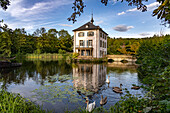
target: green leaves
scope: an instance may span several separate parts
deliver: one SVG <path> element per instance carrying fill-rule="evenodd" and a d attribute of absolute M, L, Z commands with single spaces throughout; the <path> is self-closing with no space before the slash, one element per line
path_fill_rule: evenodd
<path fill-rule="evenodd" d="M 146 112 L 148 112 L 152 110 L 152 112 L 168 112 L 165 104 L 161 104 L 166 101 L 161 101 L 165 99 L 169 100 L 169 97 L 166 95 L 169 95 L 169 77 L 170 73 L 169 58 L 170 50 L 168 46 L 166 45 L 169 45 L 169 41 L 170 35 L 165 35 L 167 36 L 160 36 L 162 37 L 155 36 L 143 42 L 140 47 L 138 53 L 138 61 L 142 63 L 142 65 L 138 68 L 139 76 L 142 80 L 143 84 L 144 83 L 148 85 L 144 87 L 148 92 L 147 94 L 149 106 L 148 106 L 143 110 Z"/>
<path fill-rule="evenodd" d="M 9 93 L 9 92 L 3 90 L 1 91 L 0 92 L 0 112 L 5 113 L 22 113 L 20 112 L 25 113 L 29 112 L 34 113 L 44 113 L 46 112 L 44 109 L 43 111 L 41 107 L 36 105 L 28 99 L 26 99 L 22 97 L 18 94 Z"/>
<path fill-rule="evenodd" d="M 10 0 L 0 0 L 0 4 L 2 9 L 5 10 L 7 9 L 10 4 Z"/>
<path fill-rule="evenodd" d="M 0 57 L 10 57 L 11 55 L 11 48 L 12 44 L 9 34 L 6 32 L 0 32 Z"/>
<path fill-rule="evenodd" d="M 33 53 L 37 54 L 44 53 L 58 53 L 60 49 L 60 53 L 72 52 L 73 43 L 71 35 L 66 30 L 62 30 L 58 32 L 56 29 L 50 29 L 46 34 L 46 32 L 45 28 L 41 28 L 36 30 L 32 35 L 27 35 L 25 30 L 24 28 L 20 29 L 18 29 L 18 28 L 14 30 L 10 29 L 6 26 L 2 26 L 3 32 L 0 31 L 0 57 L 9 57 L 12 55 L 20 55 L 20 54 L 24 55 L 27 53 Z M 56 37 L 59 35 L 59 38 Z"/>

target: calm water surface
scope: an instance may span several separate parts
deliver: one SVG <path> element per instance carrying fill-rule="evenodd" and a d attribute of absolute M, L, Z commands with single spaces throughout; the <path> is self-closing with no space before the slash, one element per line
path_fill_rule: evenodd
<path fill-rule="evenodd" d="M 62 61 L 52 61 L 48 62 L 38 61 L 24 61 L 22 66 L 18 68 L 6 69 L 0 69 L 0 84 L 1 88 L 7 89 L 9 91 L 15 93 L 20 93 L 24 97 L 29 98 L 37 104 L 42 105 L 44 109 L 53 110 L 54 113 L 61 113 L 67 110 L 73 110 L 79 108 L 86 108 L 85 97 L 89 97 L 90 101 L 91 102 L 95 101 L 98 108 L 100 104 L 101 95 L 107 96 L 108 100 L 107 104 L 102 107 L 107 109 L 118 101 L 119 101 L 120 97 L 126 95 L 124 90 L 122 95 L 116 93 L 112 91 L 112 86 L 119 86 L 121 82 L 123 84 L 122 88 L 127 88 L 130 92 L 130 93 L 138 96 L 141 95 L 142 97 L 145 92 L 143 89 L 137 90 L 131 90 L 132 84 L 141 85 L 136 69 L 136 66 L 131 64 L 123 64 L 119 62 L 115 63 L 101 64 L 72 64 L 68 62 Z M 110 77 L 110 84 L 105 83 L 105 82 L 109 75 Z"/>

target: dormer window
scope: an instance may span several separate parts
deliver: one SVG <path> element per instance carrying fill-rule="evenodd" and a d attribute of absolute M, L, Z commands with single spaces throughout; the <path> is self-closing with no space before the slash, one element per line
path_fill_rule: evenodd
<path fill-rule="evenodd" d="M 87 36 L 94 36 L 94 32 L 89 32 L 88 31 Z"/>
<path fill-rule="evenodd" d="M 87 28 L 90 26 L 86 25 L 86 29 Z"/>
<path fill-rule="evenodd" d="M 78 34 L 79 37 L 84 37 L 84 32 L 81 32 L 79 33 Z"/>

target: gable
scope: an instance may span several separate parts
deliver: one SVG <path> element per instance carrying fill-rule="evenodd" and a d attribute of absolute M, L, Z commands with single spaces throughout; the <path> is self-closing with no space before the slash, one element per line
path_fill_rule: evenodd
<path fill-rule="evenodd" d="M 78 28 L 73 30 L 74 31 L 88 30 L 96 30 L 101 28 L 99 26 L 95 26 L 93 23 L 89 22 L 85 24 Z M 87 28 L 87 26 L 88 26 L 88 27 Z"/>

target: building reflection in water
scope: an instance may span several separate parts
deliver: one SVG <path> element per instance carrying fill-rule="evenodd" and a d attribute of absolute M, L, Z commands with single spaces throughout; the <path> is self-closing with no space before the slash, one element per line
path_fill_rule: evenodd
<path fill-rule="evenodd" d="M 74 88 L 76 88 L 78 90 L 82 89 L 86 91 L 97 92 L 98 92 L 99 88 L 104 84 L 105 84 L 106 78 L 106 73 L 107 67 L 103 64 L 75 64 L 77 65 L 73 67 L 73 79 L 74 77 L 73 84 Z"/>

